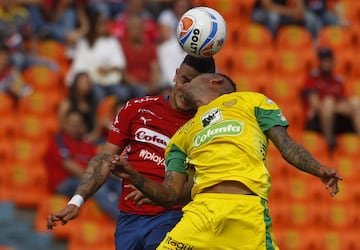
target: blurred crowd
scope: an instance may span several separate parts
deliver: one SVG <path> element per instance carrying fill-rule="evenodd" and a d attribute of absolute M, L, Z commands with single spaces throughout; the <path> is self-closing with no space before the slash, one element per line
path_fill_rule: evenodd
<path fill-rule="evenodd" d="M 216 1 L 202 0 L 25 0 L 1 0 L 0 11 L 0 92 L 10 97 L 14 103 L 14 110 L 25 110 L 29 115 L 32 103 L 41 107 L 33 114 L 40 114 L 43 124 L 48 116 L 56 120 L 47 123 L 55 144 L 57 133 L 68 133 L 67 140 L 78 140 L 100 146 L 105 139 L 115 113 L 128 99 L 148 95 L 167 95 L 173 86 L 173 74 L 185 55 L 176 39 L 176 29 L 179 19 L 186 11 L 194 6 L 225 7 L 217 10 L 224 15 L 228 25 L 228 40 L 224 49 L 216 55 L 217 70 L 230 74 L 237 82 L 237 76 L 234 72 L 246 75 L 240 66 L 232 72 L 226 68 L 221 61 L 229 54 L 240 58 L 244 42 L 257 34 L 233 39 L 233 34 L 239 31 L 244 33 L 249 24 L 258 24 L 269 32 L 271 41 L 275 41 L 280 35 L 282 27 L 303 27 L 310 35 L 310 47 L 318 49 L 319 64 L 309 68 L 307 80 L 303 82 L 302 95 L 306 117 L 304 128 L 318 131 L 324 134 L 330 150 L 336 148 L 336 134 L 346 132 L 360 134 L 360 98 L 346 96 L 342 80 L 333 70 L 336 58 L 331 48 L 319 48 L 319 39 L 321 31 L 328 26 L 349 27 L 354 25 L 343 12 L 343 1 L 309 0 L 220 0 Z M 84 125 L 82 131 L 69 132 L 69 120 L 73 111 L 80 113 L 82 117 L 78 122 Z M 266 56 L 265 39 L 260 38 L 263 46 L 256 48 L 263 60 Z M 15 122 L 9 122 L 7 129 L 17 132 L 14 125 L 18 121 L 15 114 Z M 70 175 L 79 174 L 82 163 L 74 170 L 68 171 Z M 255 86 L 259 72 L 250 77 L 251 84 Z M 297 81 L 299 74 L 293 73 L 291 81 Z M 273 53 L 276 58 L 281 58 L 281 53 Z M 55 152 L 51 150 L 42 154 L 47 155 Z M 297 51 L 297 57 L 301 54 L 306 51 Z M 58 158 L 48 157 L 49 162 Z M 288 108 L 280 102 L 280 107 Z M 58 156 L 62 148 L 58 146 Z M 59 160 L 69 160 L 61 156 Z M 231 47 L 230 54 L 225 50 Z M 45 98 L 42 103 L 38 99 Z M 337 118 L 341 118 L 336 126 Z"/>

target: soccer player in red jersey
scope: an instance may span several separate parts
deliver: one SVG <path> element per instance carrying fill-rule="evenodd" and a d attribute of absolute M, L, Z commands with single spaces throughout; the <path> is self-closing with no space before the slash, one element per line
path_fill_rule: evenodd
<path fill-rule="evenodd" d="M 164 154 L 166 145 L 176 130 L 194 115 L 194 110 L 183 100 L 182 88 L 193 78 L 201 73 L 210 72 L 215 72 L 215 66 L 213 58 L 197 58 L 187 55 L 176 72 L 174 79 L 175 85 L 170 96 L 147 96 L 129 100 L 118 113 L 114 121 L 106 142 L 101 152 L 90 161 L 75 194 L 66 207 L 59 211 L 51 213 L 47 219 L 47 228 L 52 229 L 59 221 L 63 224 L 77 217 L 81 204 L 95 193 L 110 175 L 110 168 L 108 167 L 109 157 L 124 151 L 127 159 L 137 170 L 147 177 L 162 184 L 164 178 L 165 170 Z M 182 217 L 181 206 L 165 208 L 151 204 L 137 206 L 130 197 L 135 190 L 125 180 L 122 184 L 122 191 L 119 203 L 120 214 L 118 218 L 115 236 L 116 249 L 131 250 L 155 249 L 168 232 L 178 221 Z"/>

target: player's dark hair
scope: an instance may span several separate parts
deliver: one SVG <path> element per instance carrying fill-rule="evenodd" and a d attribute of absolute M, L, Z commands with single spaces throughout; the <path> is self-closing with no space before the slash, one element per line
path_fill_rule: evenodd
<path fill-rule="evenodd" d="M 231 85 L 233 89 L 233 92 L 236 92 L 236 85 L 234 81 L 227 75 L 222 73 L 216 73 L 216 74 L 221 76 L 225 78 Z"/>
<path fill-rule="evenodd" d="M 206 57 L 202 58 L 194 57 L 190 55 L 186 55 L 182 63 L 188 65 L 193 68 L 197 71 L 201 73 L 215 73 L 216 68 L 215 66 L 215 62 L 213 57 Z"/>

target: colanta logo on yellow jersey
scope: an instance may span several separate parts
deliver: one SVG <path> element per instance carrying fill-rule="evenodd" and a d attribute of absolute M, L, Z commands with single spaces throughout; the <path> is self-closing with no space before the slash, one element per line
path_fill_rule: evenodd
<path fill-rule="evenodd" d="M 194 147 L 198 147 L 211 141 L 213 138 L 221 136 L 234 136 L 239 135 L 242 133 L 244 124 L 245 123 L 234 120 L 230 120 L 226 121 L 223 121 L 205 128 L 197 134 L 194 138 Z"/>

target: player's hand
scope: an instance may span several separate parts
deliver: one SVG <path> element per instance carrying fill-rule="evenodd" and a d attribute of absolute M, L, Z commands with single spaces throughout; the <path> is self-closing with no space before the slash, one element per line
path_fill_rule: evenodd
<path fill-rule="evenodd" d="M 327 189 L 331 189 L 330 195 L 333 196 L 334 196 L 339 192 L 338 181 L 343 179 L 337 172 L 335 169 L 329 168 L 324 167 L 324 168 L 320 176 L 321 181 L 325 184 Z"/>
<path fill-rule="evenodd" d="M 79 207 L 69 204 L 71 205 L 68 205 L 60 211 L 52 213 L 47 217 L 47 228 L 51 230 L 52 230 L 54 226 L 56 226 L 58 221 L 61 221 L 61 224 L 64 225 L 70 220 L 75 219 L 78 215 L 79 211 Z"/>
<path fill-rule="evenodd" d="M 120 178 L 126 179 L 131 181 L 131 177 L 136 173 L 136 170 L 128 163 L 129 162 L 119 155 L 115 155 L 109 158 L 109 167 L 111 171 L 111 173 Z"/>
<path fill-rule="evenodd" d="M 155 204 L 133 185 L 129 184 L 130 185 L 124 185 L 125 188 L 130 188 L 134 190 L 126 196 L 125 195 L 125 200 L 133 199 L 133 203 L 137 206 L 139 207 L 144 204 L 151 204 L 155 205 Z"/>

